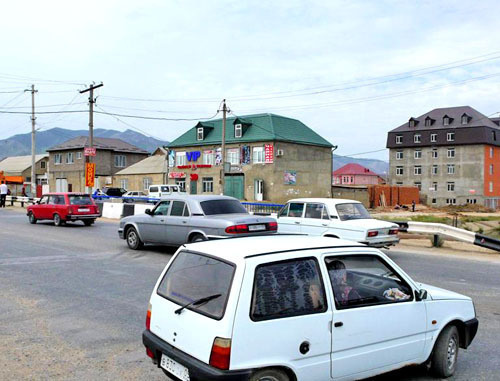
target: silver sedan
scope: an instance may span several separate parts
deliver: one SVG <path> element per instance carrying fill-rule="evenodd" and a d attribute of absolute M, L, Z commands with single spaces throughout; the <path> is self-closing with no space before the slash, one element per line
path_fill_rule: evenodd
<path fill-rule="evenodd" d="M 272 217 L 250 215 L 237 199 L 226 196 L 201 196 L 193 195 L 173 194 L 163 198 L 152 210 L 147 209 L 145 214 L 130 216 L 121 219 L 118 231 L 120 238 L 125 239 L 131 249 L 139 249 L 145 244 L 149 244 L 179 246 L 186 243 L 239 236 L 248 236 L 262 234 L 273 234 L 277 232 L 277 221 Z"/>

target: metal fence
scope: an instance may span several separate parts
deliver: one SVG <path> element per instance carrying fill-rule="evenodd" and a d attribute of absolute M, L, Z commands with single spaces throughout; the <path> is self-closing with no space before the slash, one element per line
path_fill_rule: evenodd
<path fill-rule="evenodd" d="M 269 215 L 273 213 L 278 213 L 280 209 L 285 205 L 281 204 L 259 203 L 243 202 L 242 201 L 242 205 L 246 208 L 249 213 L 260 215 Z"/>

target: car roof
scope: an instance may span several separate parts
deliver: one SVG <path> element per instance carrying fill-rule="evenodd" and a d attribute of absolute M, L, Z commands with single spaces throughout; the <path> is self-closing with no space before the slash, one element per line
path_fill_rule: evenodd
<path fill-rule="evenodd" d="M 360 201 L 348 199 L 332 198 L 299 198 L 295 199 L 292 199 L 287 202 L 306 202 L 325 203 L 331 204 L 352 203 L 361 203 Z"/>
<path fill-rule="evenodd" d="M 173 199 L 178 199 L 191 200 L 200 202 L 210 200 L 219 200 L 223 199 L 230 200 L 237 200 L 234 198 L 229 196 L 217 195 L 192 195 L 184 193 L 171 193 L 173 194 L 166 195 L 161 197 L 161 200 L 172 198 Z"/>
<path fill-rule="evenodd" d="M 243 262 L 246 258 L 259 255 L 276 253 L 289 251 L 312 250 L 321 248 L 356 247 L 365 246 L 356 242 L 328 237 L 298 235 L 276 234 L 271 235 L 248 237 L 239 237 L 201 242 L 185 245 L 188 250 L 196 251 L 202 253 L 208 254 L 221 259 L 236 263 Z"/>
<path fill-rule="evenodd" d="M 48 193 L 44 193 L 43 196 L 54 195 L 71 195 L 86 196 L 90 196 L 89 194 L 80 192 L 50 192 Z"/>

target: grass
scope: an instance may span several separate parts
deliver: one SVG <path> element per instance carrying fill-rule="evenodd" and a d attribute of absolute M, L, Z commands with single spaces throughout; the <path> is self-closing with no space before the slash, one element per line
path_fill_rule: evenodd
<path fill-rule="evenodd" d="M 417 216 L 405 217 L 399 217 L 393 218 L 389 216 L 382 216 L 378 217 L 378 219 L 388 221 L 403 222 L 410 221 L 421 222 L 440 223 L 452 225 L 452 219 L 447 217 L 441 217 L 430 215 L 415 215 Z"/>

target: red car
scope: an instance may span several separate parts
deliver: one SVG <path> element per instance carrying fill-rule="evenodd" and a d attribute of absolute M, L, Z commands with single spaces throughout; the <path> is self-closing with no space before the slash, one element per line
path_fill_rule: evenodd
<path fill-rule="evenodd" d="M 27 207 L 27 215 L 31 224 L 35 224 L 39 220 L 53 220 L 56 226 L 62 225 L 68 221 L 82 220 L 87 227 L 94 223 L 96 218 L 100 217 L 99 209 L 90 195 L 81 193 L 50 193 L 42 196 L 40 200 L 34 205 Z"/>

